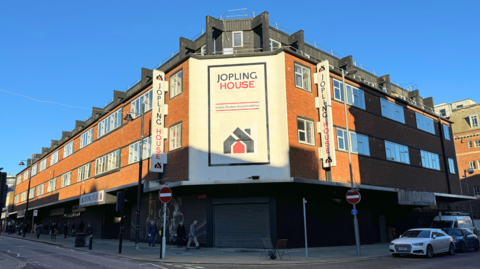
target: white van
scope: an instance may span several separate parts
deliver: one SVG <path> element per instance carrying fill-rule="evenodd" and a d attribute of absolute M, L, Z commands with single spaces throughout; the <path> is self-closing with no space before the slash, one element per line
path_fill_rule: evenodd
<path fill-rule="evenodd" d="M 432 228 L 441 228 L 439 229 L 448 228 L 465 228 L 470 229 L 473 233 L 477 233 L 476 228 L 475 228 L 471 219 L 469 216 L 449 215 L 443 215 L 441 216 L 436 216 L 432 222 L 431 227 Z"/>

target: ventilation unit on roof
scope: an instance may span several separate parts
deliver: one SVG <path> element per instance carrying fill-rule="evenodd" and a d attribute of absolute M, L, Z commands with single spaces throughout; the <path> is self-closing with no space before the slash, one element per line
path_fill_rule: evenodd
<path fill-rule="evenodd" d="M 407 101 L 407 98 L 405 96 L 401 96 L 400 94 L 399 98 L 405 101 Z"/>
<path fill-rule="evenodd" d="M 416 102 L 414 98 L 411 98 L 409 99 L 412 104 L 416 105 Z"/>

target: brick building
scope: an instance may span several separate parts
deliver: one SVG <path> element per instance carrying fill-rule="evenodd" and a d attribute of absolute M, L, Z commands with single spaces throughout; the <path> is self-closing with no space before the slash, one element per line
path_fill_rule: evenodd
<path fill-rule="evenodd" d="M 480 127 L 479 123 L 480 105 L 474 102 L 470 105 L 461 107 L 454 109 L 451 114 L 450 119 L 453 123 L 453 131 L 456 150 L 457 154 L 458 168 L 461 179 L 461 192 L 465 195 L 480 197 Z M 477 200 L 471 202 L 473 211 L 473 218 L 477 226 L 480 225 L 480 202 Z M 459 210 L 470 213 L 470 202 L 460 202 L 457 206 Z M 467 171 L 472 168 L 474 172 L 470 175 Z M 464 178 L 466 174 L 467 179 Z"/>
<path fill-rule="evenodd" d="M 452 210 L 455 202 L 469 198 L 461 194 L 450 121 L 436 116 L 433 109 L 433 98 L 422 98 L 417 90 L 409 91 L 391 83 L 389 75 L 379 77 L 356 66 L 352 57 L 338 58 L 307 43 L 302 30 L 290 35 L 272 27 L 266 12 L 252 18 L 220 20 L 207 15 L 205 32 L 193 41 L 181 37 L 179 52 L 155 70 L 143 69 L 140 82 L 126 92 L 114 91 L 114 101 L 105 108 L 92 108 L 92 117 L 86 121 L 77 121 L 73 132 L 63 132 L 62 138 L 29 160 L 27 168 L 18 174 L 14 211 L 21 215 L 26 206 L 29 184 L 32 191 L 28 209 L 39 209 L 38 221 L 74 224 L 91 222 L 97 237 L 117 238 L 119 213 L 115 212 L 116 190 L 126 190 L 127 223 L 127 236 L 134 238 L 136 191 L 139 169 L 142 164 L 141 237 L 146 238 L 146 223 L 153 221 L 161 228 L 163 221 L 163 209 L 156 193 L 165 183 L 173 190 L 174 198 L 167 208 L 167 237 L 171 238 L 180 222 L 188 226 L 194 219 L 198 220 L 197 230 L 201 244 L 218 247 L 259 247 L 261 237 L 288 238 L 290 247 L 300 247 L 304 244 L 302 198 L 307 198 L 306 208 L 309 246 L 318 246 L 354 244 L 351 206 L 344 199 L 350 184 L 346 137 L 351 140 L 353 182 L 362 195 L 362 201 L 358 205 L 361 243 L 365 244 L 385 241 L 411 227 L 425 226 L 437 210 Z M 157 137 L 152 135 L 152 106 L 155 121 L 164 119 L 165 155 L 157 167 L 163 167 L 163 173 L 151 173 L 152 159 L 157 154 L 150 149 Z M 346 131 L 342 71 L 358 71 L 346 77 L 346 95 L 349 130 Z M 158 105 L 152 96 L 152 86 L 156 91 L 153 96 L 164 94 L 163 113 L 157 112 Z M 139 145 L 141 130 L 145 136 L 144 154 L 139 164 Z M 141 129 L 140 104 L 147 99 L 143 131 Z M 322 99 L 326 93 L 317 86 L 326 81 L 332 98 Z M 155 89 L 163 80 L 168 82 L 168 89 Z M 128 122 L 124 119 L 131 112 L 135 120 Z M 339 238 L 337 231 L 347 236 Z"/>

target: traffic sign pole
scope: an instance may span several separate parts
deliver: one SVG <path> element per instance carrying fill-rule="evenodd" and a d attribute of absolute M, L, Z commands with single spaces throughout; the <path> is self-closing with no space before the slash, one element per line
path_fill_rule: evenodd
<path fill-rule="evenodd" d="M 167 203 L 164 203 L 164 211 L 163 222 L 162 237 L 162 259 L 165 259 L 166 241 L 165 234 L 166 216 L 166 207 Z"/>
<path fill-rule="evenodd" d="M 358 211 L 356 209 L 356 204 L 360 202 L 361 200 L 361 194 L 356 190 L 352 188 L 352 189 L 347 191 L 346 196 L 346 201 L 353 205 L 352 215 L 354 216 L 354 229 L 356 245 L 357 253 L 358 256 L 361 256 L 360 240 L 359 233 L 359 228 L 357 216 Z"/>
<path fill-rule="evenodd" d="M 171 201 L 173 195 L 171 189 L 167 187 L 163 187 L 159 192 L 159 197 L 160 201 L 164 203 L 163 225 L 162 230 L 162 242 L 161 255 L 161 259 L 165 259 L 166 243 L 165 230 L 166 232 L 166 219 L 167 203 Z"/>
<path fill-rule="evenodd" d="M 308 260 L 308 252 L 307 235 L 306 218 L 305 205 L 307 202 L 307 201 L 304 197 L 303 200 L 303 206 L 304 218 L 304 222 L 305 238 L 305 248 L 306 260 Z"/>

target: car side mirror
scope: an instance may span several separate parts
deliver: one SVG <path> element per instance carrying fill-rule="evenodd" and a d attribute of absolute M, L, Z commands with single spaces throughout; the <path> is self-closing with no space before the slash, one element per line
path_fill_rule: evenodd
<path fill-rule="evenodd" d="M 432 238 L 435 239 L 438 237 L 435 235 L 433 235 Z"/>
<path fill-rule="evenodd" d="M 402 238 L 402 235 L 400 235 L 399 238 Z"/>

